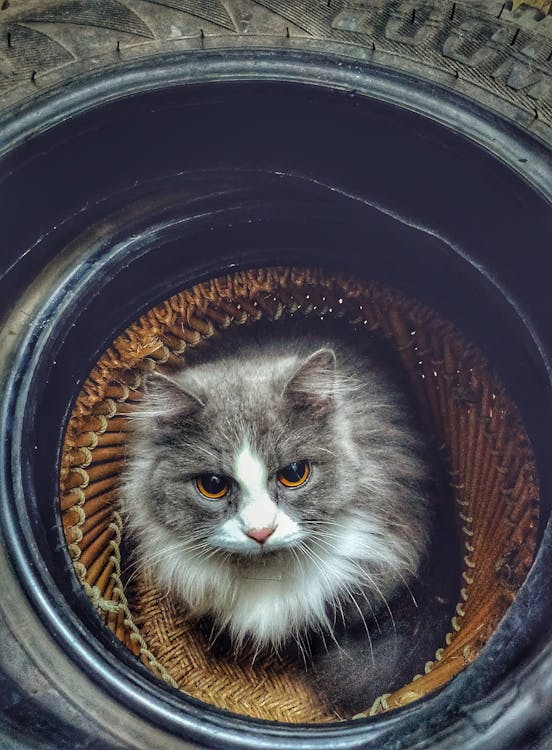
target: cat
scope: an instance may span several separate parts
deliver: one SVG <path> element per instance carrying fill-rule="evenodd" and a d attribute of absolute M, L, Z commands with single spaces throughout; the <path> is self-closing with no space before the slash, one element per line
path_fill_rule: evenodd
<path fill-rule="evenodd" d="M 196 617 L 208 616 L 229 639 L 233 649 L 285 649 L 296 642 L 319 689 L 337 710 L 361 710 L 369 699 L 403 678 L 406 648 L 411 657 L 416 650 L 410 636 L 432 630 L 419 617 L 413 592 L 428 555 L 434 520 L 435 461 L 415 417 L 389 346 L 363 332 L 334 331 L 329 324 L 302 329 L 295 320 L 292 329 L 280 335 L 274 325 L 220 338 L 210 354 L 170 375 L 152 374 L 146 377 L 143 407 L 135 416 L 127 467 L 121 486 L 121 504 L 130 538 L 137 540 L 138 561 L 150 569 L 158 585 L 176 594 Z M 349 686 L 336 688 L 353 666 L 360 675 Z M 443 619 L 441 596 L 432 590 L 429 597 Z M 431 655 L 426 646 L 417 663 L 422 665 Z"/>

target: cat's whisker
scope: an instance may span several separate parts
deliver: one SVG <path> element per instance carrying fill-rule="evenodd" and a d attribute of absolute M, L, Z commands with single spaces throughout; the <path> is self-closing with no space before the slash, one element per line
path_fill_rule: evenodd
<path fill-rule="evenodd" d="M 212 622 L 211 630 L 209 635 L 207 648 L 210 650 L 212 649 L 216 641 L 220 636 L 223 632 L 226 626 L 226 623 L 219 624 L 217 628 L 217 622 L 214 619 Z"/>
<path fill-rule="evenodd" d="M 320 446 L 316 446 L 316 451 L 318 452 L 325 453 L 334 457 L 336 457 L 336 452 L 324 447 Z"/>
<path fill-rule="evenodd" d="M 346 627 L 345 616 L 339 597 L 332 591 L 333 587 L 330 579 L 323 568 L 329 571 L 329 568 L 323 560 L 319 558 L 317 559 L 312 550 L 311 550 L 303 543 L 299 546 L 302 551 L 311 561 L 318 570 L 328 586 L 328 595 L 332 606 L 336 608 L 340 612 L 344 627 Z M 328 627 L 328 631 L 337 646 L 339 646 L 332 628 Z"/>
<path fill-rule="evenodd" d="M 362 549 L 371 553 L 372 555 L 381 560 L 387 565 L 392 566 L 393 564 L 389 556 L 384 553 L 380 550 L 367 543 L 369 542 L 363 542 Z M 318 532 L 312 529 L 309 534 L 310 538 L 330 539 L 334 539 L 342 544 L 343 539 L 342 536 L 335 534 L 331 534 L 331 532 Z M 331 549 L 337 554 L 335 547 Z"/>
<path fill-rule="evenodd" d="M 404 586 L 408 592 L 410 597 L 412 600 L 415 607 L 417 608 L 418 604 L 416 599 L 407 581 L 399 568 L 395 566 L 393 567 L 393 571 L 400 579 Z M 410 569 L 405 566 L 405 570 L 411 574 L 414 578 L 414 572 Z"/>
<path fill-rule="evenodd" d="M 332 626 L 327 631 L 331 636 L 337 647 L 341 650 L 341 648 L 334 635 L 334 630 L 336 622 L 337 612 L 340 612 L 344 628 L 345 626 L 345 618 L 342 606 L 338 598 L 331 596 L 331 602 L 334 612 L 334 620 Z M 306 580 L 303 565 L 297 552 L 295 549 L 291 548 L 291 551 L 299 566 L 303 579 Z M 323 576 L 324 574 L 320 568 L 311 557 L 311 560 L 316 566 Z M 319 632 L 323 637 L 324 630 L 319 626 Z M 305 549 L 300 545 L 300 549 L 305 553 Z M 331 582 L 326 578 L 328 586 Z"/>
<path fill-rule="evenodd" d="M 368 584 L 377 592 L 389 614 L 394 627 L 395 627 L 394 618 L 386 598 L 377 584 L 373 575 L 356 561 L 349 558 L 348 562 L 359 575 L 363 579 L 367 580 Z M 408 588 L 407 583 L 393 565 L 390 565 L 394 573 L 397 573 L 406 587 Z M 372 604 L 367 599 L 367 602 L 372 610 Z M 311 540 L 315 543 L 315 540 Z"/>
<path fill-rule="evenodd" d="M 123 570 L 123 574 L 125 574 L 134 568 L 133 572 L 129 579 L 126 582 L 127 587 L 134 577 L 139 573 L 146 569 L 151 567 L 152 563 L 160 559 L 164 559 L 169 554 L 179 549 L 183 549 L 185 542 L 180 542 L 171 547 L 159 550 L 152 554 L 139 559 L 136 562 L 129 565 Z"/>
<path fill-rule="evenodd" d="M 365 580 L 370 587 L 374 589 L 378 594 L 387 608 L 394 628 L 394 620 L 393 615 L 387 604 L 387 601 L 373 577 L 366 568 L 362 567 L 359 563 L 354 560 L 348 560 L 348 566 L 354 570 L 358 575 L 361 582 Z M 370 609 L 373 618 L 379 631 L 381 632 L 381 628 L 375 613 L 372 603 L 361 586 L 358 593 L 363 597 Z M 333 553 L 334 548 L 320 541 L 310 540 L 318 546 Z"/>
<path fill-rule="evenodd" d="M 353 560 L 349 560 L 349 565 L 359 573 L 361 578 L 367 578 L 370 586 L 377 588 L 372 578 L 368 572 Z M 381 628 L 376 616 L 372 603 L 361 586 L 358 593 L 362 596 L 369 608 L 378 629 L 381 633 Z M 325 551 L 333 552 L 333 548 L 323 544 L 321 542 L 314 540 L 310 540 L 315 544 Z M 344 626 L 345 628 L 345 621 Z"/>
<path fill-rule="evenodd" d="M 350 527 L 347 524 L 333 520 L 321 519 L 308 519 L 308 524 L 321 525 L 329 525 L 349 530 Z M 382 528 L 386 528 L 390 527 L 402 529 L 410 533 L 412 527 L 405 524 L 401 524 L 395 521 L 389 519 L 385 519 L 385 521 L 382 521 Z"/>
<path fill-rule="evenodd" d="M 370 641 L 370 648 L 371 646 L 371 640 L 369 630 L 366 621 L 358 604 L 351 590 L 347 584 L 341 579 L 340 584 L 347 593 L 351 600 L 355 605 L 358 611 L 367 633 L 367 635 Z M 326 561 L 317 554 L 313 549 L 307 548 L 309 552 L 313 557 L 310 559 L 316 560 L 323 566 L 327 567 Z M 358 570 L 362 570 L 360 566 Z"/>
<path fill-rule="evenodd" d="M 307 580 L 306 579 L 304 568 L 299 556 L 296 550 L 293 547 L 289 549 L 293 556 L 296 561 L 300 571 L 303 581 Z"/>
<path fill-rule="evenodd" d="M 303 665 L 306 671 L 308 671 L 309 665 L 309 658 L 311 654 L 310 642 L 308 640 L 305 634 L 303 638 L 304 634 L 298 634 L 297 639 L 303 661 Z"/>
<path fill-rule="evenodd" d="M 369 587 L 373 588 L 380 598 L 389 615 L 394 632 L 396 633 L 396 626 L 395 619 L 387 599 L 376 582 L 373 576 L 358 565 L 358 571 L 367 579 Z M 367 600 L 379 630 L 382 632 L 377 619 L 373 612 L 372 604 Z"/>

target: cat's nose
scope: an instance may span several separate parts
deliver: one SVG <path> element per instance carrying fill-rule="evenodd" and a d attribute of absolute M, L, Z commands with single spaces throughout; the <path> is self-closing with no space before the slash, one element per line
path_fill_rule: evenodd
<path fill-rule="evenodd" d="M 245 534 L 256 541 L 260 544 L 262 544 L 272 535 L 276 528 L 270 527 L 266 527 L 258 529 L 253 528 L 246 531 L 245 530 Z"/>

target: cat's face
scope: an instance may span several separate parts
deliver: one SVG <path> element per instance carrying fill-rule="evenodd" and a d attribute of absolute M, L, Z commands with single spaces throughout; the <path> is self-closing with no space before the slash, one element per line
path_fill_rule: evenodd
<path fill-rule="evenodd" d="M 297 548 L 327 519 L 336 513 L 342 499 L 336 489 L 340 474 L 336 450 L 334 389 L 335 377 L 335 358 L 332 350 L 322 349 L 301 362 L 294 356 L 275 363 L 241 363 L 239 372 L 225 372 L 205 364 L 171 380 L 153 375 L 147 383 L 147 399 L 141 424 L 143 428 L 141 442 L 149 441 L 150 469 L 148 474 L 150 511 L 157 522 L 204 551 L 251 558 Z"/>
<path fill-rule="evenodd" d="M 212 548 L 240 554 L 256 555 L 298 545 L 305 537 L 306 529 L 301 525 L 302 507 L 306 492 L 312 491 L 321 469 L 308 460 L 295 461 L 278 469 L 267 465 L 263 458 L 245 441 L 235 453 L 231 475 L 214 474 L 210 472 L 191 478 L 188 498 L 213 519 L 212 532 L 205 538 Z M 312 483 L 310 489 L 305 485 Z"/>

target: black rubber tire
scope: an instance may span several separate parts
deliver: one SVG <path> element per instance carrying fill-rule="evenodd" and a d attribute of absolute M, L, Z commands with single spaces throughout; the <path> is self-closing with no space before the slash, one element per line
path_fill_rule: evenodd
<path fill-rule="evenodd" d="M 7 0 L 0 15 L 2 46 L 0 87 L 2 112 L 16 111 L 63 86 L 78 85 L 79 79 L 93 73 L 101 77 L 139 62 L 155 65 L 165 56 L 231 49 L 269 49 L 283 53 L 296 50 L 325 53 L 365 62 L 414 75 L 484 105 L 490 112 L 503 115 L 550 145 L 552 141 L 552 72 L 550 62 L 552 39 L 552 18 L 531 4 L 514 3 L 516 10 L 500 0 L 481 0 L 477 3 L 405 0 L 373 4 L 354 0 L 308 0 L 302 3 L 273 0 L 225 3 L 220 0 L 130 0 L 123 5 L 115 0 L 97 0 L 85 4 L 72 0 Z"/>
<path fill-rule="evenodd" d="M 550 441 L 551 303 L 549 290 L 552 183 L 552 18 L 535 7 L 500 2 L 308 0 L 94 0 L 4 0 L 0 14 L 0 173 L 3 238 L 0 285 L 3 323 L 0 380 L 3 395 L 0 532 L 0 705 L 4 748 L 109 748 L 262 747 L 271 748 L 546 748 L 552 746 L 552 598 L 546 576 L 552 562 L 552 529 L 544 523 L 539 558 L 514 607 L 480 660 L 437 696 L 380 719 L 318 730 L 249 722 L 164 692 L 106 633 L 95 633 L 94 614 L 73 579 L 57 527 L 53 496 L 26 487 L 53 487 L 64 415 L 94 359 L 114 335 L 145 308 L 185 283 L 240 265 L 300 259 L 368 272 L 415 292 L 463 326 L 497 366 L 521 406 L 535 444 L 543 489 L 543 516 L 546 523 L 552 484 L 546 451 Z M 150 258 L 139 244 L 157 228 L 192 222 L 181 206 L 192 203 L 226 219 L 207 227 L 216 237 L 199 258 L 190 251 L 171 280 L 166 277 L 175 248 Z M 186 126 L 175 102 L 183 100 L 217 117 L 232 110 L 235 119 L 224 120 L 223 140 L 240 155 L 230 162 L 214 128 L 204 138 L 192 128 L 203 158 L 179 151 L 166 114 L 173 105 L 180 128 Z M 365 180 L 377 162 L 377 145 L 362 151 L 362 138 L 338 123 L 354 127 L 355 109 L 366 128 L 366 141 L 377 138 L 397 155 L 371 192 L 357 178 L 356 156 L 368 159 Z M 374 233 L 383 246 L 369 259 L 340 255 L 339 244 L 350 226 Z M 262 232 L 246 235 L 248 209 L 258 224 L 280 221 L 270 245 Z M 130 279 L 149 278 L 152 285 L 121 300 L 126 281 L 119 279 L 128 264 Z M 420 252 L 415 264 L 393 250 L 397 236 Z M 328 166 L 321 167 L 323 150 L 309 147 L 318 126 L 325 132 Z M 70 168 L 87 144 L 100 161 L 88 160 L 84 173 Z M 274 125 L 279 106 L 294 109 L 293 129 Z M 147 133 L 115 128 L 134 121 L 152 128 L 149 151 Z M 88 330 L 79 316 L 80 303 L 97 322 Z M 158 140 L 172 138 L 174 168 Z M 248 119 L 266 126 L 265 134 L 248 132 Z M 137 144 L 117 156 L 126 132 Z M 295 172 L 283 156 L 287 148 L 301 164 Z M 184 186 L 176 178 L 185 168 L 195 174 Z M 108 255 L 126 242 L 130 248 L 111 262 Z M 64 361 L 59 380 L 45 367 Z M 423 188 L 417 204 L 410 195 L 418 182 Z M 42 413 L 48 396 L 52 425 Z M 98 134 L 105 130 L 105 161 Z M 479 225 L 470 234 L 466 217 Z M 34 445 L 36 434 L 51 446 Z M 464 156 L 472 171 L 461 172 Z"/>

